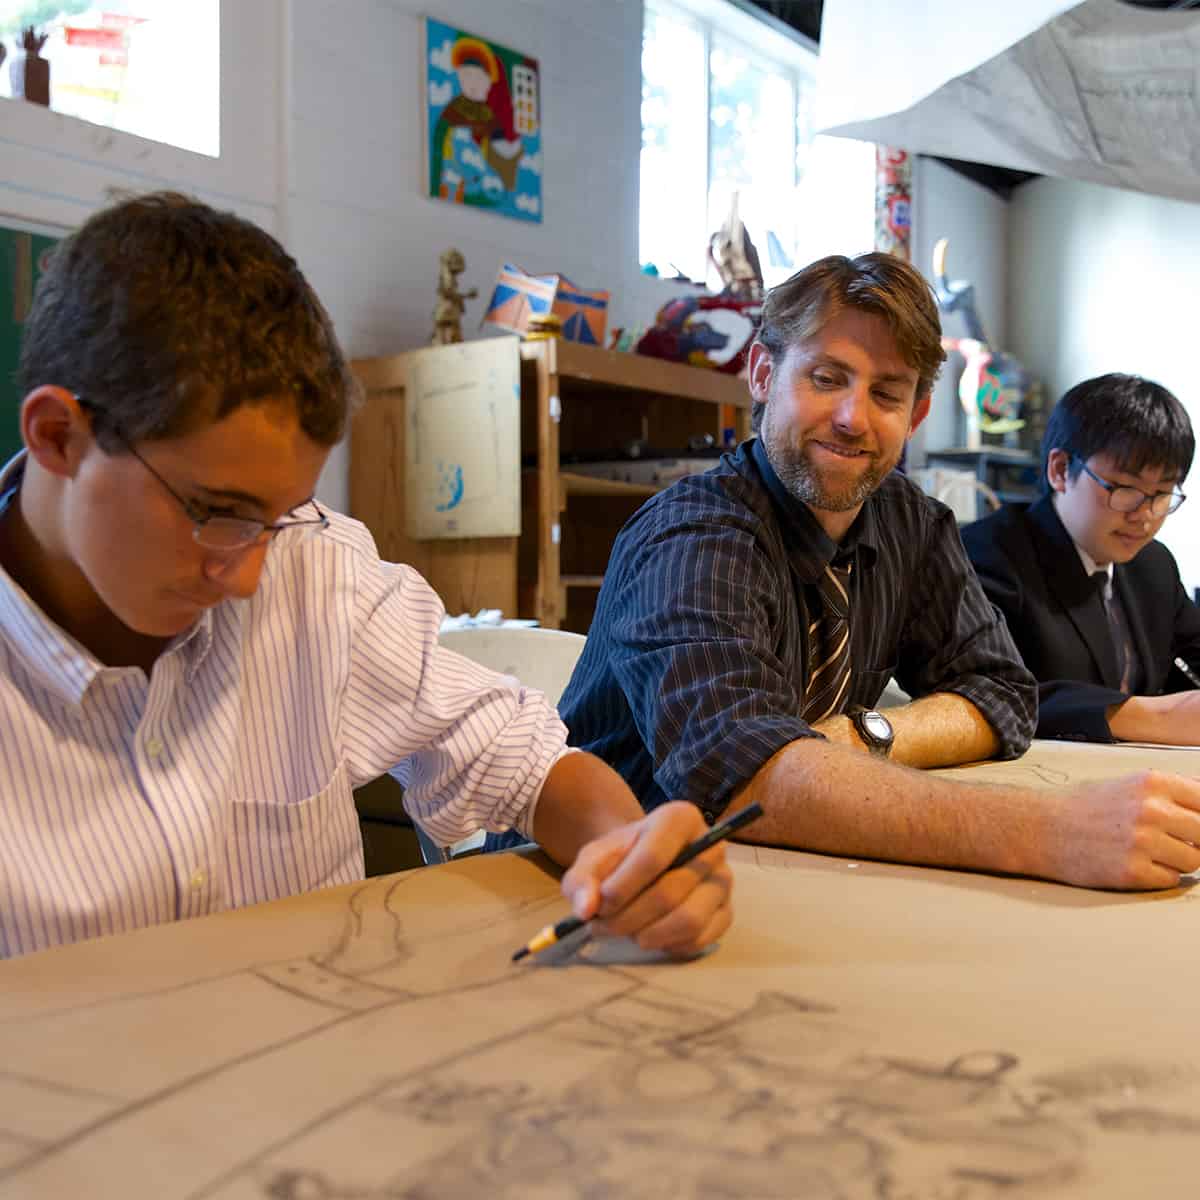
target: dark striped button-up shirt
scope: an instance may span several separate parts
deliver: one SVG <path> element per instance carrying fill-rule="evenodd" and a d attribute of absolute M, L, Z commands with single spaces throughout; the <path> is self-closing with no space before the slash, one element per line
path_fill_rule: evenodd
<path fill-rule="evenodd" d="M 829 562 L 850 563 L 852 680 L 847 705 L 874 705 L 891 675 L 913 697 L 939 692 L 958 693 L 973 702 L 997 733 L 1002 758 L 1022 754 L 1032 735 L 1036 714 L 1036 684 L 1022 664 L 1003 620 L 987 601 L 963 550 L 952 512 L 895 472 L 872 495 L 839 545 L 826 535 L 807 507 L 786 493 L 757 441 L 749 441 L 707 473 L 686 478 L 646 503 L 625 526 L 615 542 L 584 653 L 559 706 L 572 744 L 594 752 L 619 770 L 648 810 L 668 799 L 691 799 L 711 821 L 774 753 L 795 739 L 820 736 L 801 719 L 810 621 L 816 617 L 816 580 Z"/>

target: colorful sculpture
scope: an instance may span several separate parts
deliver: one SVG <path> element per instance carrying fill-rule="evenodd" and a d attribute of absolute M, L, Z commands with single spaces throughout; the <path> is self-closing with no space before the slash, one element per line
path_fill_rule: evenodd
<path fill-rule="evenodd" d="M 637 353 L 737 374 L 741 371 L 761 313 L 762 301 L 706 294 L 699 296 L 686 296 L 671 300 L 658 311 L 654 325 L 643 334 L 637 344 Z"/>
<path fill-rule="evenodd" d="M 961 312 L 966 331 L 965 338 L 942 337 L 943 349 L 961 353 L 966 361 L 958 386 L 960 403 L 967 417 L 967 448 L 979 448 L 981 433 L 1004 434 L 1022 429 L 1026 423 L 1020 414 L 1033 382 L 1032 376 L 1013 355 L 991 349 L 976 308 L 974 286 L 966 280 L 948 280 L 945 273 L 948 239 L 938 240 L 933 252 L 933 273 L 938 304 L 944 313 Z"/>

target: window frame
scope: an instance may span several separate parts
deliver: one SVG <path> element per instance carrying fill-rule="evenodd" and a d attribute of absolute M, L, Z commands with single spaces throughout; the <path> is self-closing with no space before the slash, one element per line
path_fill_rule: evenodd
<path fill-rule="evenodd" d="M 689 25 L 701 35 L 704 59 L 704 74 L 705 224 L 710 233 L 719 228 L 728 212 L 714 213 L 711 209 L 713 185 L 712 88 L 712 54 L 715 47 L 729 46 L 733 52 L 763 63 L 787 80 L 791 95 L 790 145 L 791 187 L 798 188 L 801 178 L 799 159 L 799 135 L 800 105 L 805 83 L 815 83 L 818 44 L 744 0 L 643 0 L 643 45 L 647 20 L 652 12 L 673 21 Z M 639 188 L 638 264 L 654 263 L 660 268 L 667 265 L 648 255 L 641 239 L 641 192 Z M 712 266 L 706 260 L 698 282 L 711 282 Z M 791 45 L 792 55 L 778 53 L 781 48 Z M 639 153 L 639 184 L 641 176 L 641 149 Z"/>

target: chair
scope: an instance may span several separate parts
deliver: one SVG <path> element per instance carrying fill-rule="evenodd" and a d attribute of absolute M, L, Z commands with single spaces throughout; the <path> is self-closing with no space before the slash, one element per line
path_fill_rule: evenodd
<path fill-rule="evenodd" d="M 478 627 L 445 631 L 438 640 L 442 646 L 498 673 L 516 677 L 525 685 L 543 692 L 555 705 L 565 689 L 586 641 L 583 635 L 562 631 L 532 627 L 512 626 Z M 440 846 L 414 821 L 414 827 L 425 863 L 441 863 L 481 846 L 486 835 L 481 831 L 449 847 Z"/>

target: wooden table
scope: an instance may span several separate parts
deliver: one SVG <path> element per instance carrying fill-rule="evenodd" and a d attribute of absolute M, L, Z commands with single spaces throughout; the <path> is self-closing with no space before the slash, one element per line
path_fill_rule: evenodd
<path fill-rule="evenodd" d="M 511 966 L 510 952 L 565 909 L 541 861 L 508 854 L 461 861 L 196 921 L 0 963 L 0 1197 L 394 1200 L 399 1197 L 759 1197 L 938 1200 L 1026 1197 L 1144 1197 L 1193 1188 L 1200 1135 L 1199 894 L 1189 889 L 1143 896 L 1096 893 L 1037 882 L 738 847 L 738 923 L 717 952 L 686 966 L 636 962 L 623 944 L 594 944 L 553 964 Z M 979 777 L 1002 771 L 1048 782 L 1160 764 L 1200 774 L 1200 754 L 1039 745 L 1019 764 L 970 768 Z"/>

